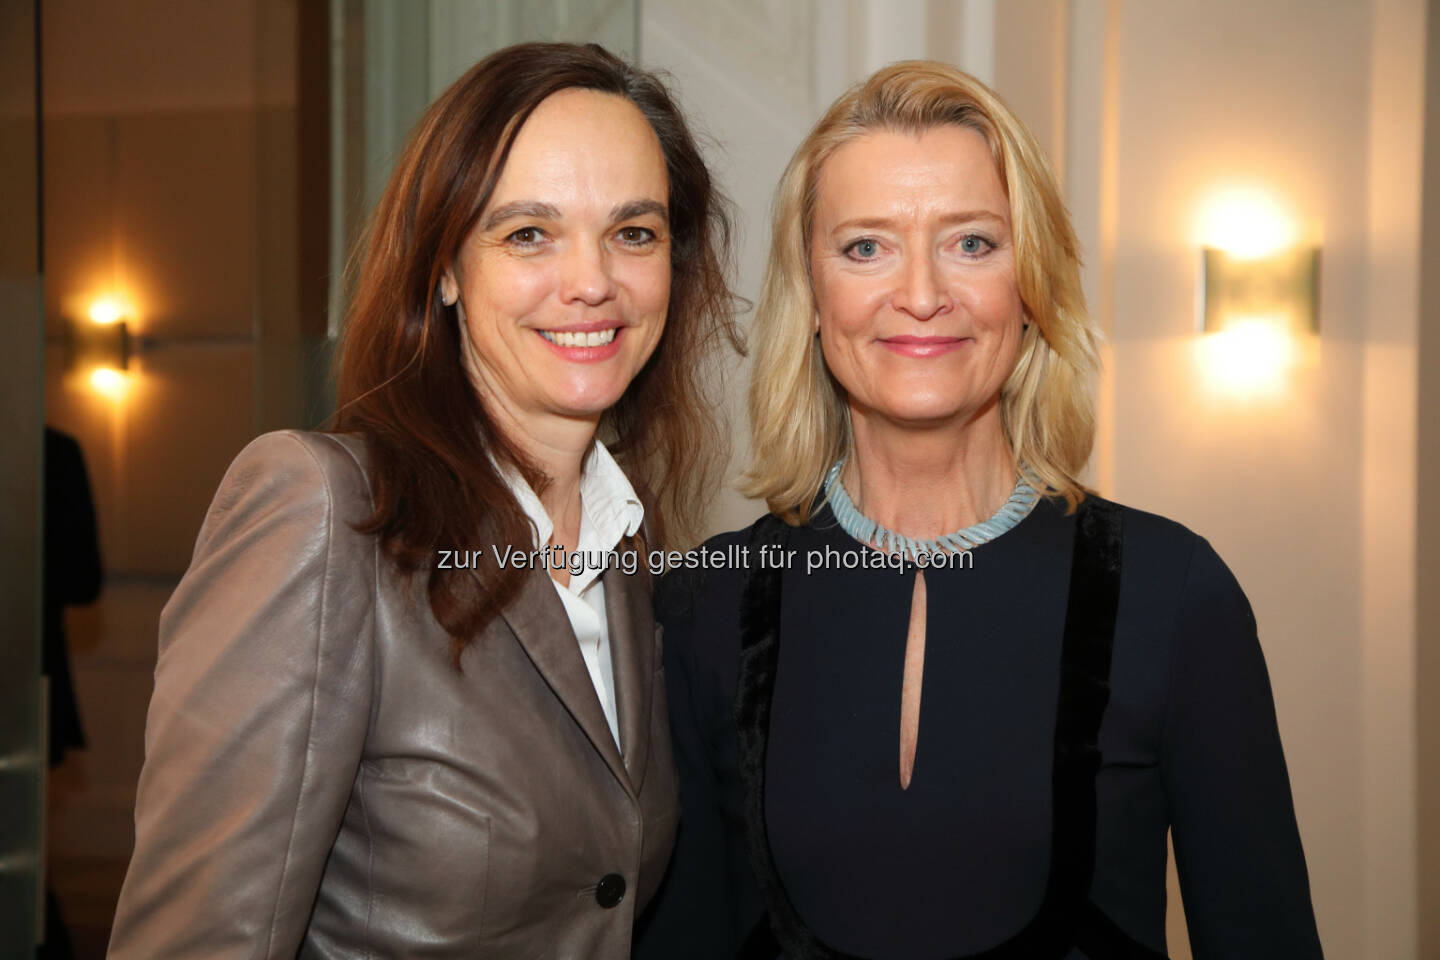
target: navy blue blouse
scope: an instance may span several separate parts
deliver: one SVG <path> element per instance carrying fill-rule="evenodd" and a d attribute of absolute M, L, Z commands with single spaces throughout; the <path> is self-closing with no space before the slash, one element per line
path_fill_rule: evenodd
<path fill-rule="evenodd" d="M 1052 761 L 1075 516 L 1044 500 L 1016 528 L 972 552 L 973 564 L 927 570 L 927 638 L 914 775 L 907 790 L 898 784 L 900 697 L 914 569 L 848 569 L 833 560 L 867 550 L 840 530 L 826 510 L 788 537 L 794 565 L 783 575 L 779 649 L 765 768 L 765 823 L 776 872 L 799 917 L 820 940 L 845 953 L 868 958 L 947 958 L 983 951 L 1011 937 L 1038 913 L 1052 857 Z M 1193 953 L 1198 960 L 1321 956 L 1269 683 L 1250 607 L 1230 572 L 1205 541 L 1174 522 L 1123 507 L 1124 549 L 1107 706 L 1101 725 L 1092 902 L 1131 939 L 1159 952 L 1165 949 L 1166 831 L 1172 832 Z M 637 958 L 733 957 L 766 910 L 747 851 L 735 723 L 742 569 L 667 576 L 660 589 L 668 690 L 683 811 L 677 845 L 665 885 L 637 934 Z M 744 531 L 715 537 L 707 547 L 721 550 L 748 542 Z M 825 567 L 806 574 L 807 558 L 830 557 Z"/>

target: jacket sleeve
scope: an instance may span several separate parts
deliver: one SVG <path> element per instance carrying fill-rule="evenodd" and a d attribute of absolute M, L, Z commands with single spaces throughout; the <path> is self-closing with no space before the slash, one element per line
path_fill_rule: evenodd
<path fill-rule="evenodd" d="M 1305 960 L 1322 956 L 1268 675 L 1249 603 L 1230 572 L 1206 542 L 1197 539 L 1183 599 L 1162 746 L 1162 772 L 1171 809 L 1176 860 L 1193 956 L 1198 960 L 1237 960 L 1282 957 Z"/>
<path fill-rule="evenodd" d="M 136 845 L 119 902 L 108 955 L 113 958 L 294 957 L 301 944 L 326 861 L 347 804 L 368 728 L 372 693 L 376 547 L 349 525 L 369 511 L 364 476 L 347 450 L 324 435 L 285 433 L 262 436 L 241 452 L 222 482 L 199 535 L 192 563 L 161 616 L 159 651 L 136 808 Z"/>

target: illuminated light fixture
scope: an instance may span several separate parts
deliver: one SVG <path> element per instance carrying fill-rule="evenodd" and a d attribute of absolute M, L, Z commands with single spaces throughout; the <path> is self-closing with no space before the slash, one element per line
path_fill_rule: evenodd
<path fill-rule="evenodd" d="M 1319 326 L 1320 248 L 1299 243 L 1294 223 L 1266 191 L 1241 186 L 1212 195 L 1202 209 L 1198 222 L 1199 257 L 1196 302 L 1198 353 L 1208 381 L 1228 394 L 1255 396 L 1277 393 L 1288 381 L 1288 371 L 1301 359 L 1313 355 Z"/>
<path fill-rule="evenodd" d="M 1197 322 L 1201 333 L 1221 332 L 1243 321 L 1248 322 L 1260 316 L 1294 333 L 1318 333 L 1318 315 L 1320 252 L 1318 248 L 1291 248 L 1259 256 L 1244 255 L 1215 248 L 1202 248 L 1201 253 Z"/>
<path fill-rule="evenodd" d="M 1215 334 L 1239 323 L 1265 319 L 1296 333 L 1318 333 L 1319 248 L 1299 243 L 1295 222 L 1268 192 L 1256 186 L 1235 186 L 1213 193 L 1203 205 L 1197 222 L 1197 245 L 1201 248 L 1197 289 L 1197 331 Z"/>
<path fill-rule="evenodd" d="M 72 369 L 93 370 L 96 375 L 107 370 L 117 378 L 128 367 L 132 346 L 129 330 L 124 320 L 125 310 L 116 300 L 106 298 L 95 301 L 90 307 L 88 320 L 72 320 L 67 324 L 66 335 L 67 362 Z M 93 374 L 90 381 L 99 389 Z"/>
<path fill-rule="evenodd" d="M 89 379 L 90 385 L 97 391 L 113 399 L 117 399 L 125 393 L 128 383 L 126 375 L 113 367 L 96 367 L 91 373 Z"/>
<path fill-rule="evenodd" d="M 95 301 L 89 309 L 89 317 L 95 323 L 101 325 L 110 325 L 121 321 L 126 312 L 119 302 L 111 298 L 102 298 Z"/>

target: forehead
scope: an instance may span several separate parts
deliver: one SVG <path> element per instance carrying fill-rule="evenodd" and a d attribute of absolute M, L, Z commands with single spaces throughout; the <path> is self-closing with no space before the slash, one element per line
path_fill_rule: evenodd
<path fill-rule="evenodd" d="M 623 96 L 587 89 L 566 89 L 549 96 L 538 105 L 517 132 L 489 206 L 520 199 L 566 199 L 541 194 L 570 194 L 572 199 L 583 197 L 665 200 L 668 186 L 665 160 L 658 137 L 640 109 Z"/>
<path fill-rule="evenodd" d="M 816 218 L 887 213 L 987 209 L 1008 219 L 1009 209 L 1005 187 L 985 136 L 971 127 L 949 124 L 918 131 L 878 130 L 865 133 L 837 148 L 822 166 L 817 183 Z"/>

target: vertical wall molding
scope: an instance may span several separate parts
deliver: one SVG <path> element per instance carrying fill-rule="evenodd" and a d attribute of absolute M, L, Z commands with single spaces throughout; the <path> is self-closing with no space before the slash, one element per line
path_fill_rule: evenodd
<path fill-rule="evenodd" d="M 1413 756 L 1418 757 L 1418 874 L 1417 911 L 1420 921 L 1418 957 L 1440 957 L 1440 827 L 1434 814 L 1440 809 L 1440 503 L 1432 493 L 1440 486 L 1440 357 L 1440 51 L 1440 2 L 1432 0 L 1413 17 L 1429 17 L 1419 34 L 1427 38 L 1424 63 L 1424 138 L 1421 168 L 1427 174 L 1420 186 L 1421 197 L 1420 254 L 1420 299 L 1418 320 L 1419 372 L 1417 404 L 1417 490 L 1425 493 L 1417 496 L 1416 551 L 1416 667 L 1417 739 Z M 1404 6 L 1409 13 L 1420 0 Z"/>
<path fill-rule="evenodd" d="M 1367 194 L 1368 296 L 1364 351 L 1361 558 L 1363 676 L 1362 680 L 1364 877 L 1361 916 L 1366 958 L 1417 957 L 1418 890 L 1416 761 L 1417 733 L 1416 607 L 1417 429 L 1421 216 L 1416 203 L 1423 181 L 1425 44 L 1424 0 L 1376 0 L 1371 40 Z"/>
<path fill-rule="evenodd" d="M 1068 39 L 1064 85 L 1065 95 L 1057 124 L 1063 131 L 1063 178 L 1067 203 L 1082 252 L 1081 278 L 1087 304 L 1103 333 L 1101 376 L 1097 388 L 1097 437 L 1089 468 L 1092 481 L 1101 492 L 1113 496 L 1116 492 L 1114 434 L 1115 376 L 1111 343 L 1115 332 L 1114 303 L 1114 270 L 1117 193 L 1117 128 L 1119 108 L 1119 49 L 1121 17 L 1119 0 L 1072 0 L 1067 6 L 1065 20 Z"/>
<path fill-rule="evenodd" d="M 996 0 L 963 0 L 961 7 L 961 67 L 988 85 L 996 84 Z"/>

